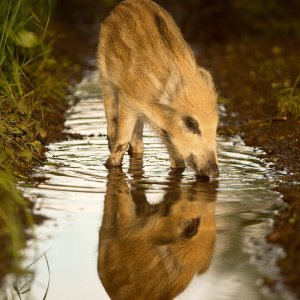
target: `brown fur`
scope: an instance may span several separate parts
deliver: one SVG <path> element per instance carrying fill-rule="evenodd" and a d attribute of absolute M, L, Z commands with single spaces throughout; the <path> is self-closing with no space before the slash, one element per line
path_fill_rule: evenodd
<path fill-rule="evenodd" d="M 184 167 L 185 163 L 194 168 L 199 175 L 218 176 L 216 145 L 216 131 L 218 120 L 216 108 L 216 92 L 210 74 L 205 70 L 197 66 L 192 51 L 186 43 L 174 21 L 166 11 L 154 2 L 147 0 L 125 0 L 118 5 L 102 23 L 100 33 L 100 40 L 98 48 L 98 65 L 107 121 L 109 146 L 111 153 L 105 165 L 110 166 L 121 165 L 123 156 L 127 149 L 123 149 L 122 153 L 117 151 L 119 146 L 128 143 L 131 153 L 141 153 L 143 149 L 142 136 L 144 121 L 148 122 L 161 135 L 169 150 L 172 168 Z"/>
<path fill-rule="evenodd" d="M 151 300 L 162 299 L 166 300 L 172 299 L 185 289 L 196 273 L 203 273 L 208 269 L 213 253 L 215 238 L 215 203 L 216 187 L 211 183 L 196 183 L 181 187 L 179 181 L 171 182 L 162 202 L 156 205 L 151 205 L 147 203 L 143 185 L 133 185 L 130 193 L 123 171 L 117 168 L 112 168 L 109 173 L 102 223 L 99 236 L 98 272 L 103 285 L 112 299 L 136 299 Z"/>

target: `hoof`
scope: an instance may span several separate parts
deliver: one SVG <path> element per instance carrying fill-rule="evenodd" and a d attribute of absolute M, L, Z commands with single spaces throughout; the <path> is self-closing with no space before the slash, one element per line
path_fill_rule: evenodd
<path fill-rule="evenodd" d="M 185 168 L 186 167 L 171 167 L 170 174 L 182 174 L 184 172 Z"/>
<path fill-rule="evenodd" d="M 119 168 L 123 165 L 120 163 L 113 162 L 109 159 L 108 158 L 104 165 L 107 167 L 105 168 L 118 168 L 119 166 Z"/>

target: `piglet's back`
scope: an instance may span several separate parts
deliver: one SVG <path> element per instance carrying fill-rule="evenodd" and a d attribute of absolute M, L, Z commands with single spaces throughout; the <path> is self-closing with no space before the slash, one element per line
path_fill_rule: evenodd
<path fill-rule="evenodd" d="M 120 88 L 130 96 L 135 96 L 131 93 L 147 92 L 153 91 L 153 87 L 159 88 L 160 82 L 165 80 L 170 74 L 175 72 L 184 73 L 190 73 L 196 71 L 196 65 L 191 50 L 184 40 L 177 26 L 174 21 L 165 10 L 152 1 L 146 0 L 127 0 L 120 3 L 101 24 L 99 48 L 98 49 L 98 63 L 100 71 L 100 76 Z M 133 83 L 135 88 L 132 88 Z"/>

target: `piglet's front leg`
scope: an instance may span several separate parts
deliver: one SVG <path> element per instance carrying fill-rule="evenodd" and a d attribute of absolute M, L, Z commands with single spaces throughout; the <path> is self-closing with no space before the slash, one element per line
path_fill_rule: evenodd
<path fill-rule="evenodd" d="M 137 117 L 135 113 L 130 109 L 124 107 L 120 107 L 118 124 L 117 137 L 114 145 L 110 155 L 105 164 L 106 167 L 110 167 L 119 166 L 122 164 L 123 157 L 127 150 L 130 144 L 135 126 L 137 121 Z"/>

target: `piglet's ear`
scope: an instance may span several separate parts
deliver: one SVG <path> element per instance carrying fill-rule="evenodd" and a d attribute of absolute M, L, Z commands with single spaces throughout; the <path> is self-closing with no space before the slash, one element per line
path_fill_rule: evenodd
<path fill-rule="evenodd" d="M 213 86 L 214 86 L 212 77 L 209 71 L 208 71 L 203 68 L 198 67 L 198 72 L 201 77 L 208 85 Z"/>
<path fill-rule="evenodd" d="M 184 231 L 184 235 L 186 238 L 190 238 L 194 236 L 198 232 L 198 228 L 200 224 L 200 217 L 199 217 L 191 220 L 185 228 Z"/>

